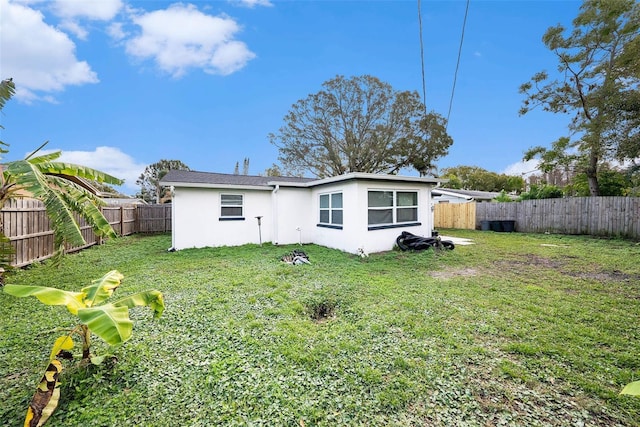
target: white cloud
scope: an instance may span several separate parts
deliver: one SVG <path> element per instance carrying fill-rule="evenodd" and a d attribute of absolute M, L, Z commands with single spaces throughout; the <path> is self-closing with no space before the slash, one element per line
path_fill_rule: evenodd
<path fill-rule="evenodd" d="M 64 20 L 58 27 L 62 29 L 73 34 L 77 37 L 82 40 L 86 40 L 88 36 L 88 31 L 83 27 L 75 21 L 71 20 Z"/>
<path fill-rule="evenodd" d="M 0 8 L 2 12 L 0 19 L 0 62 L 2 66 L 3 78 L 13 77 L 16 84 L 16 99 L 28 102 L 40 98 L 37 91 L 49 92 L 60 91 L 69 85 L 79 85 L 98 82 L 97 76 L 87 62 L 78 60 L 75 55 L 75 45 L 65 33 L 45 23 L 41 13 L 28 7 L 5 0 L 0 0 Z"/>
<path fill-rule="evenodd" d="M 125 181 L 124 185 L 118 189 L 122 192 L 129 194 L 135 194 L 139 189 L 135 182 L 148 164 L 138 163 L 129 155 L 121 151 L 118 147 L 101 146 L 92 151 L 63 151 L 58 161 L 78 164 L 93 168 L 109 174 Z M 48 153 L 56 150 L 47 150 Z"/>
<path fill-rule="evenodd" d="M 517 176 L 528 177 L 528 176 L 540 173 L 538 169 L 539 161 L 538 159 L 533 159 L 528 161 L 521 161 L 510 165 L 505 168 L 501 173 L 513 176 Z"/>
<path fill-rule="evenodd" d="M 230 0 L 230 3 L 235 4 L 236 4 L 250 8 L 252 8 L 256 6 L 264 6 L 269 7 L 273 6 L 273 2 L 272 4 L 269 0 Z"/>
<path fill-rule="evenodd" d="M 482 53 L 478 51 L 476 51 L 472 54 L 476 57 L 482 57 Z"/>
<path fill-rule="evenodd" d="M 225 16 L 213 16 L 202 13 L 194 5 L 173 4 L 167 9 L 150 12 L 134 17 L 133 22 L 140 27 L 140 34 L 126 42 L 126 52 L 139 59 L 153 59 L 160 69 L 177 78 L 182 76 L 191 68 L 201 68 L 206 73 L 228 75 L 244 67 L 248 61 L 256 57 L 243 42 L 233 39 L 241 27 L 232 19 Z"/>
<path fill-rule="evenodd" d="M 86 40 L 88 36 L 88 32 L 78 21 L 82 19 L 97 21 L 111 21 L 123 7 L 122 0 L 55 0 L 50 5 L 54 14 L 62 18 L 59 27 L 73 34 L 81 40 Z"/>
<path fill-rule="evenodd" d="M 108 33 L 110 37 L 117 41 L 123 40 L 127 35 L 124 29 L 123 23 L 118 22 L 114 22 L 107 27 L 107 33 Z"/>
<path fill-rule="evenodd" d="M 52 5 L 52 9 L 55 14 L 61 17 L 72 19 L 73 18 L 84 18 L 92 20 L 108 21 L 114 18 L 123 6 L 122 0 L 55 0 Z"/>

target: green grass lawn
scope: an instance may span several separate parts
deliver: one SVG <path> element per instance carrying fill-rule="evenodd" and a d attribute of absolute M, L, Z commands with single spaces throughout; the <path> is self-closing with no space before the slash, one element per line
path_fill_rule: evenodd
<path fill-rule="evenodd" d="M 352 425 L 443 426 L 628 426 L 640 424 L 640 398 L 617 395 L 623 385 L 640 377 L 640 246 L 632 242 L 579 237 L 445 230 L 444 234 L 475 239 L 476 244 L 445 252 L 374 254 L 365 259 L 315 245 L 303 247 L 313 265 L 292 266 L 279 262 L 280 256 L 296 247 L 252 246 L 233 248 L 195 249 L 169 253 L 170 236 L 126 237 L 67 257 L 58 270 L 45 263 L 7 276 L 8 283 L 44 285 L 76 290 L 114 268 L 126 275 L 118 295 L 154 288 L 163 291 L 167 307 L 162 318 L 154 321 L 148 309 L 133 309 L 134 337 L 114 351 L 118 362 L 97 367 L 75 368 L 68 363 L 62 377 L 62 399 L 48 426 L 208 426 L 212 425 L 319 426 Z M 63 327 L 72 326 L 74 318 L 62 307 L 46 307 L 34 299 L 18 299 L 0 292 L 0 425 L 22 425 L 26 407 L 47 363 L 50 348 Z M 96 339 L 93 348 L 98 354 L 108 349 Z"/>

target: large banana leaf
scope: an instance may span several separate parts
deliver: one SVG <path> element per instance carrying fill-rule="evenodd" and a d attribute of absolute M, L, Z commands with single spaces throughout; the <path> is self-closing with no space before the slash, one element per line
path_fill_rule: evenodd
<path fill-rule="evenodd" d="M 124 276 L 116 270 L 112 270 L 99 279 L 93 280 L 91 285 L 81 289 L 87 295 L 84 301 L 87 307 L 95 306 L 100 304 L 110 297 L 115 289 L 119 286 Z"/>
<path fill-rule="evenodd" d="M 57 151 L 45 154 L 36 157 L 32 156 L 36 153 L 46 145 L 47 145 L 49 141 L 47 141 L 24 159 L 27 160 L 31 163 L 36 164 L 48 162 L 52 162 L 52 161 L 57 159 L 61 156 L 62 152 L 61 151 Z"/>
<path fill-rule="evenodd" d="M 47 305 L 65 305 L 71 314 L 78 314 L 79 310 L 85 307 L 84 300 L 85 294 L 82 292 L 73 292 L 47 287 L 24 285 L 16 285 L 8 284 L 3 287 L 5 293 L 18 297 L 34 296 L 43 303 Z"/>
<path fill-rule="evenodd" d="M 65 203 L 72 211 L 77 213 L 82 216 L 98 235 L 107 237 L 116 238 L 117 236 L 115 232 L 98 207 L 105 203 L 73 182 L 61 178 L 49 176 L 48 179 L 59 188 L 62 189 L 61 195 Z"/>
<path fill-rule="evenodd" d="M 90 330 L 110 345 L 116 345 L 124 342 L 128 340 L 132 333 L 133 324 L 128 315 L 128 307 L 124 306 L 117 307 L 112 304 L 106 304 L 101 306 L 85 308 L 78 310 L 78 316 L 83 323 L 87 325 Z"/>
<path fill-rule="evenodd" d="M 125 306 L 129 308 L 132 308 L 136 306 L 147 306 L 153 310 L 155 319 L 161 316 L 165 307 L 162 293 L 156 290 L 148 290 L 130 295 L 117 301 L 113 302 L 113 306 Z"/>
<path fill-rule="evenodd" d="M 79 177 L 103 183 L 117 185 L 121 185 L 124 181 L 103 172 L 85 166 L 62 162 L 52 162 L 47 159 L 45 160 L 40 158 L 48 155 L 45 155 L 30 159 L 31 162 L 39 164 L 40 172 L 47 174 L 65 175 L 70 176 Z"/>
<path fill-rule="evenodd" d="M 73 215 L 73 212 L 65 202 L 61 192 L 56 188 L 51 188 L 45 175 L 41 173 L 38 168 L 37 164 L 33 164 L 26 160 L 19 160 L 6 164 L 5 175 L 9 175 L 19 187 L 23 188 L 31 193 L 34 198 L 41 200 L 44 204 L 54 235 L 54 244 L 55 248 L 60 248 L 65 241 L 75 246 L 81 246 L 85 244 L 84 239 Z"/>

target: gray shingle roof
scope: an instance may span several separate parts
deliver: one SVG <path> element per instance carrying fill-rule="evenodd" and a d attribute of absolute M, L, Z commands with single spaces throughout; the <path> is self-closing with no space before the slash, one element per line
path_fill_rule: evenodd
<path fill-rule="evenodd" d="M 228 174 L 205 172 L 177 170 L 171 170 L 160 180 L 161 184 L 172 183 L 195 183 L 200 184 L 223 185 L 256 186 L 267 186 L 269 182 L 277 181 L 279 182 L 302 183 L 311 181 L 315 178 L 283 177 L 257 176 Z"/>

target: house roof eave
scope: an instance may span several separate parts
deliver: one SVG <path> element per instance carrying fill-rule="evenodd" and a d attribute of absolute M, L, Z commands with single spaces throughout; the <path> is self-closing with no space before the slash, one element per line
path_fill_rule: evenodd
<path fill-rule="evenodd" d="M 164 186 L 172 186 L 176 188 L 209 188 L 222 189 L 245 190 L 272 191 L 273 187 L 269 185 L 264 186 L 250 185 L 224 184 L 200 183 L 174 182 L 168 181 L 163 181 L 162 184 Z"/>

